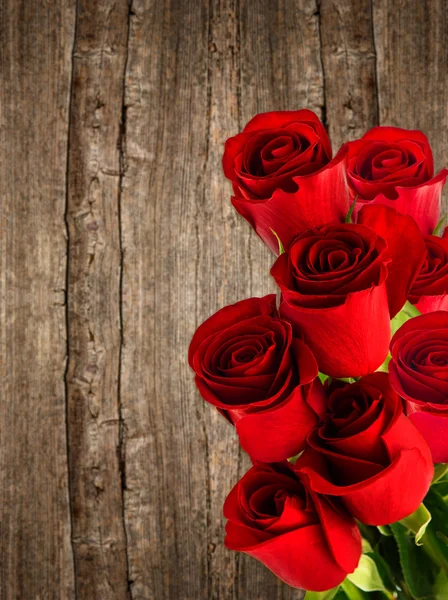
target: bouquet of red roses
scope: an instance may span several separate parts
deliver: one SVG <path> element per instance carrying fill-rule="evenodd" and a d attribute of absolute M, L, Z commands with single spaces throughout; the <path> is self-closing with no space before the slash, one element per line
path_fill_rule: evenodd
<path fill-rule="evenodd" d="M 243 300 L 218 311 L 196 330 L 189 349 L 189 359 L 200 394 L 234 426 L 243 449 L 251 456 L 253 466 L 232 489 L 225 503 L 226 546 L 257 558 L 289 585 L 308 590 L 306 598 L 325 599 L 395 598 L 448 599 L 448 236 L 439 236 L 441 195 L 448 171 L 434 175 L 433 153 L 423 132 L 376 126 L 361 139 L 343 145 L 334 158 L 327 133 L 316 115 L 308 110 L 262 113 L 251 120 L 242 132 L 226 142 L 223 160 L 224 174 L 233 183 L 233 205 L 278 256 L 270 270 L 281 294 Z"/>

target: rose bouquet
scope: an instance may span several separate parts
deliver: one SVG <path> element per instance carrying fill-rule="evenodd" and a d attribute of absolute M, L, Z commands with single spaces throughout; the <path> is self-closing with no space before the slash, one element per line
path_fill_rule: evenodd
<path fill-rule="evenodd" d="M 309 599 L 412 598 L 448 599 L 448 237 L 439 237 L 441 192 L 448 173 L 446 169 L 434 176 L 433 153 L 423 132 L 376 126 L 361 139 L 344 145 L 333 158 L 328 134 L 315 114 L 308 110 L 259 114 L 246 125 L 244 131 L 226 142 L 222 165 L 234 188 L 233 205 L 277 256 L 271 272 L 281 294 L 243 300 L 216 312 L 195 331 L 189 350 L 189 359 L 200 394 L 232 424 L 253 465 L 231 491 L 224 505 L 227 548 L 254 556 L 290 586 L 306 589 Z"/>

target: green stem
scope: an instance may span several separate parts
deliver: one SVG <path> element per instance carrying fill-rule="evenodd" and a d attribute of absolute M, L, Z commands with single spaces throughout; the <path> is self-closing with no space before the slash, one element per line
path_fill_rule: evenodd
<path fill-rule="evenodd" d="M 350 581 L 346 578 L 342 583 L 341 586 L 347 597 L 351 600 L 365 600 L 366 597 L 363 592 Z"/>
<path fill-rule="evenodd" d="M 429 526 L 426 531 L 422 538 L 422 547 L 433 561 L 443 569 L 448 572 L 448 560 L 440 545 L 440 543 L 433 529 Z"/>

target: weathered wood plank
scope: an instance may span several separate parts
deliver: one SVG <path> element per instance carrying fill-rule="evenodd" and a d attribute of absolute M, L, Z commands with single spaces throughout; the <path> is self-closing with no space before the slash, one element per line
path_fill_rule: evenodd
<path fill-rule="evenodd" d="M 371 0 L 356 0 L 349 2 L 342 2 L 338 0 L 320 0 L 321 48 L 325 82 L 325 119 L 335 153 L 342 143 L 361 137 L 368 129 L 378 124 L 378 110 L 376 82 L 376 57 L 373 36 L 373 21 Z"/>
<path fill-rule="evenodd" d="M 64 381 L 66 350 L 65 286 L 66 272 L 66 241 L 64 215 L 66 199 L 66 164 L 70 82 L 75 10 L 74 2 L 67 0 L 51 3 L 31 3 L 5 0 L 2 4 L 0 23 L 0 171 L 2 175 L 0 255 L 0 351 L 0 597 L 5 600 L 72 599 L 75 594 L 73 555 L 70 539 L 71 534 L 66 447 L 66 413 Z"/>
<path fill-rule="evenodd" d="M 126 475 L 125 508 L 128 537 L 131 590 L 134 598 L 208 598 L 210 588 L 209 567 L 211 548 L 209 542 L 210 507 L 213 482 L 209 478 L 209 433 L 205 407 L 196 396 L 186 361 L 187 348 L 204 296 L 216 306 L 222 303 L 229 248 L 220 245 L 219 255 L 214 255 L 223 231 L 222 205 L 214 206 L 212 194 L 205 190 L 209 118 L 208 9 L 205 2 L 159 2 L 145 0 L 133 3 L 126 84 L 126 173 L 123 181 L 122 220 L 124 259 L 123 299 L 124 340 L 121 395 L 125 425 L 125 453 Z M 230 469 L 237 455 L 237 441 L 223 433 L 221 439 Z M 216 269 L 216 279 L 203 285 L 200 270 Z M 235 245 L 242 246 L 241 238 L 235 237 Z M 234 276 L 234 286 L 241 280 Z"/>
<path fill-rule="evenodd" d="M 126 85 L 126 173 L 123 181 L 122 218 L 124 261 L 123 298 L 124 339 L 121 396 L 125 426 L 125 453 L 126 475 L 125 508 L 129 550 L 131 592 L 135 598 L 300 598 L 302 594 L 287 587 L 254 560 L 225 551 L 222 506 L 228 491 L 250 464 L 240 453 L 234 431 L 197 394 L 186 361 L 188 344 L 197 325 L 221 306 L 249 296 L 270 293 L 274 288 L 268 273 L 273 257 L 230 206 L 230 187 L 221 173 L 222 143 L 258 111 L 305 106 L 320 111 L 323 101 L 316 2 L 245 4 L 242 9 L 234 1 L 157 3 L 143 0 L 133 4 Z"/>
<path fill-rule="evenodd" d="M 73 61 L 73 80 L 70 123 L 67 220 L 69 233 L 68 290 L 69 359 L 67 376 L 69 460 L 73 519 L 73 531 L 78 597 L 84 599 L 125 600 L 128 596 L 126 541 L 123 519 L 120 429 L 119 374 L 120 352 L 120 278 L 121 259 L 119 218 L 121 126 L 129 10 L 127 0 L 90 2 L 82 0 L 78 4 L 78 13 Z"/>
<path fill-rule="evenodd" d="M 402 0 L 398 2 L 373 0 L 375 42 L 378 59 L 378 80 L 380 124 L 386 124 L 422 130 L 427 134 L 434 151 L 436 167 L 440 167 L 447 163 L 448 153 L 448 118 L 447 105 L 448 83 L 448 17 L 444 0 Z M 448 208 L 448 196 L 446 191 L 444 197 L 445 212 Z"/>
<path fill-rule="evenodd" d="M 281 0 L 277 2 L 252 0 L 241 4 L 240 19 L 240 48 L 239 65 L 241 77 L 240 125 L 244 124 L 257 113 L 272 110 L 292 110 L 307 107 L 322 117 L 324 113 L 324 89 L 320 49 L 318 8 L 316 0 Z M 240 554 L 235 597 L 243 599 L 278 600 L 299 600 L 304 594 L 282 583 L 262 565 L 246 555 Z M 250 229 L 249 236 L 249 253 L 244 259 L 250 266 L 251 272 L 249 295 L 259 296 L 276 290 L 269 276 L 269 270 L 274 258 L 258 237 Z M 227 491 L 250 466 L 247 456 L 243 454 L 241 467 L 234 474 L 228 485 Z M 213 277 L 213 270 L 203 273 L 204 284 Z M 222 140 L 237 131 L 222 131 Z M 217 574 L 224 569 L 221 565 L 216 565 Z M 224 495 L 216 501 L 219 506 L 224 500 Z M 219 171 L 216 178 L 223 178 Z M 221 154 L 221 147 L 216 151 Z"/>

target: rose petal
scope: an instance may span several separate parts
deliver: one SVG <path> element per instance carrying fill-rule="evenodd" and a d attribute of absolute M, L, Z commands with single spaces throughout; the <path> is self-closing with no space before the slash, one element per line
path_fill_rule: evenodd
<path fill-rule="evenodd" d="M 411 217 L 402 215 L 387 206 L 375 205 L 364 206 L 358 216 L 358 223 L 368 226 L 386 241 L 388 246 L 384 256 L 391 261 L 388 265 L 388 274 L 386 285 L 391 318 L 397 314 L 404 304 L 414 281 L 420 271 L 427 252 L 423 238 L 416 224 Z"/>

